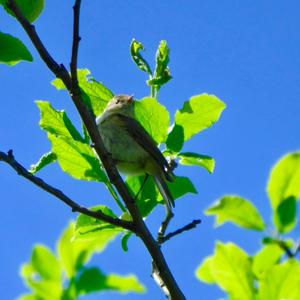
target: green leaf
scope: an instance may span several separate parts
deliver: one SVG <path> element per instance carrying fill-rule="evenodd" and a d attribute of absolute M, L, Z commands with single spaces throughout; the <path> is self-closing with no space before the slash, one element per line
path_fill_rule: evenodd
<path fill-rule="evenodd" d="M 197 194 L 197 191 L 195 187 L 191 181 L 188 177 L 180 176 L 175 176 L 175 181 L 170 183 L 168 181 L 167 183 L 171 193 L 174 199 L 177 199 L 189 193 Z"/>
<path fill-rule="evenodd" d="M 145 183 L 144 184 L 145 178 L 145 176 L 128 176 L 126 179 L 126 184 L 128 187 L 131 193 L 137 204 L 139 210 L 142 216 L 145 217 L 151 212 L 158 203 L 158 191 L 155 187 L 154 181 L 153 181 L 152 177 L 148 177 Z"/>
<path fill-rule="evenodd" d="M 131 232 L 128 232 L 126 233 L 122 236 L 121 243 L 122 248 L 124 252 L 127 252 L 128 250 L 128 241 L 132 234 Z"/>
<path fill-rule="evenodd" d="M 15 0 L 15 2 L 25 18 L 31 23 L 37 19 L 41 13 L 44 7 L 44 0 Z M 0 0 L 0 4 L 3 5 L 6 11 L 13 16 L 15 16 L 13 12 L 7 8 L 6 4 L 7 0 Z"/>
<path fill-rule="evenodd" d="M 167 45 L 167 43 L 165 40 L 161 40 L 163 41 L 160 41 L 159 47 L 158 47 L 156 55 L 156 66 L 155 73 L 156 75 L 160 75 L 168 66 L 169 60 L 169 54 L 170 50 Z"/>
<path fill-rule="evenodd" d="M 79 141 L 84 142 L 84 140 L 79 133 L 68 117 L 65 111 L 58 111 L 53 108 L 49 102 L 45 101 L 35 101 L 40 111 L 41 117 L 39 124 L 41 128 L 50 133 L 56 135 L 65 137 Z"/>
<path fill-rule="evenodd" d="M 123 230 L 119 228 L 114 228 L 110 224 L 106 228 L 104 224 L 94 224 L 94 232 L 93 229 L 93 223 L 95 219 L 80 215 L 78 216 L 76 227 L 74 222 L 71 222 L 67 228 L 65 229 L 57 243 L 57 251 L 62 265 L 68 277 L 71 278 L 89 261 L 94 253 L 103 251 L 110 242 Z M 93 211 L 101 208 L 101 210 L 109 215 L 109 209 L 102 206 L 92 208 Z"/>
<path fill-rule="evenodd" d="M 300 299 L 300 266 L 298 261 L 291 259 L 282 264 L 274 266 L 268 270 L 260 280 L 259 293 L 259 299 L 264 299 L 281 300 L 285 299 L 292 300 L 296 300 Z"/>
<path fill-rule="evenodd" d="M 253 300 L 255 295 L 254 280 L 251 270 L 251 261 L 247 254 L 235 244 L 231 243 L 224 244 L 220 242 L 217 242 L 214 255 L 210 257 L 208 261 L 204 261 L 204 267 L 197 270 L 198 274 L 203 274 L 199 278 L 212 283 L 215 282 L 233 298 L 229 299 L 249 300 Z M 272 299 L 270 298 L 261 298 L 264 299 Z"/>
<path fill-rule="evenodd" d="M 46 166 L 56 161 L 57 157 L 56 156 L 53 152 L 49 151 L 51 152 L 46 153 L 41 157 L 37 163 L 30 166 L 30 168 L 29 173 L 30 171 L 33 175 L 34 174 L 39 171 Z"/>
<path fill-rule="evenodd" d="M 17 300 L 41 300 L 38 296 L 31 294 L 24 294 L 17 298 Z"/>
<path fill-rule="evenodd" d="M 130 53 L 133 60 L 140 70 L 141 70 L 147 73 L 151 76 L 152 76 L 152 73 L 149 65 L 145 59 L 142 56 L 140 52 L 144 50 L 144 48 L 142 44 L 134 39 L 133 39 L 130 46 Z"/>
<path fill-rule="evenodd" d="M 124 231 L 121 227 L 117 227 L 100 220 L 81 214 L 80 214 L 76 220 L 75 230 L 74 235 L 74 240 L 77 241 L 88 242 L 92 242 L 94 245 L 93 251 L 99 252 L 104 250 L 108 243 L 113 240 L 116 236 Z M 100 205 L 90 208 L 90 209 L 94 211 L 101 211 L 107 215 L 113 217 L 117 217 L 107 206 Z"/>
<path fill-rule="evenodd" d="M 144 128 L 152 137 L 158 144 L 163 142 L 166 140 L 170 119 L 169 115 L 168 110 L 155 99 L 153 98 L 143 98 L 141 101 L 135 102 L 134 107 L 135 118 Z"/>
<path fill-rule="evenodd" d="M 184 133 L 184 139 L 185 141 L 189 139 L 194 135 L 208 128 L 216 122 L 217 122 L 222 112 L 226 106 L 225 103 L 220 100 L 214 95 L 203 94 L 191 97 L 190 100 L 186 101 L 182 109 L 176 111 L 175 118 L 175 124 L 183 127 Z"/>
<path fill-rule="evenodd" d="M 84 270 L 76 282 L 76 285 L 79 295 L 84 295 L 92 292 L 110 290 L 119 292 L 123 293 L 134 292 L 141 293 L 145 291 L 144 287 L 137 279 L 134 275 L 122 276 L 115 274 L 104 275 L 98 268 L 89 268 Z"/>
<path fill-rule="evenodd" d="M 12 36 L 11 35 L 0 32 L 0 63 L 3 63 L 11 66 L 15 65 L 21 61 L 22 60 L 33 62 L 33 58 L 32 56 L 26 47 L 19 39 Z"/>
<path fill-rule="evenodd" d="M 91 217 L 80 213 L 76 220 L 75 231 L 75 236 L 78 232 L 79 235 L 83 234 L 100 229 L 112 228 L 116 227 L 103 221 Z M 112 210 L 105 206 L 101 205 L 90 208 L 93 211 L 100 211 L 111 217 L 115 218 L 117 217 L 112 211 Z"/>
<path fill-rule="evenodd" d="M 44 280 L 38 281 L 34 279 L 30 278 L 31 279 L 28 279 L 26 283 L 29 288 L 33 290 L 33 295 L 36 297 L 32 299 L 41 300 L 61 300 L 62 291 L 62 287 L 59 282 L 55 281 L 48 281 Z M 31 299 L 29 298 L 24 298 L 27 299 Z"/>
<path fill-rule="evenodd" d="M 74 241 L 73 237 L 75 230 L 75 223 L 71 222 L 67 228 L 63 232 L 58 241 L 57 246 L 57 251 L 62 265 L 65 271 L 68 278 L 72 278 L 76 273 L 76 272 L 82 265 L 88 261 L 91 256 L 92 252 L 90 248 L 90 244 L 86 243 L 81 243 Z"/>
<path fill-rule="evenodd" d="M 274 212 L 274 222 L 278 230 L 282 233 L 287 232 L 293 228 L 296 223 L 296 210 L 295 212 L 296 207 L 294 202 L 299 198 L 300 194 L 300 152 L 293 152 L 295 153 L 290 153 L 281 158 L 275 165 L 272 170 L 269 178 L 267 186 L 267 190 L 270 200 L 272 208 Z"/>
<path fill-rule="evenodd" d="M 60 281 L 61 277 L 61 270 L 60 265 L 57 259 L 50 249 L 49 249 L 45 246 L 41 244 L 36 244 L 32 252 L 31 261 L 31 263 L 33 267 L 38 273 L 41 277 L 47 280 L 49 280 Z"/>
<path fill-rule="evenodd" d="M 183 127 L 176 124 L 175 123 L 171 131 L 168 135 L 166 142 L 167 149 L 173 152 L 177 153 L 182 149 L 184 142 L 184 132 Z"/>
<path fill-rule="evenodd" d="M 160 76 L 147 80 L 147 84 L 150 86 L 155 86 L 159 87 L 159 88 L 170 80 L 172 79 L 172 77 L 170 73 L 169 69 L 166 69 Z"/>
<path fill-rule="evenodd" d="M 220 199 L 205 211 L 206 215 L 216 215 L 216 226 L 219 226 L 226 222 L 231 222 L 239 226 L 244 228 L 262 231 L 265 228 L 263 220 L 256 208 L 251 202 L 238 196 L 232 195 L 227 195 Z"/>
<path fill-rule="evenodd" d="M 290 196 L 278 205 L 274 214 L 274 222 L 276 226 L 276 227 L 280 233 L 287 233 L 291 231 L 295 226 L 297 223 L 297 211 L 296 200 L 294 196 Z"/>
<path fill-rule="evenodd" d="M 192 166 L 199 166 L 205 168 L 209 173 L 213 173 L 214 169 L 215 163 L 214 159 L 212 157 L 195 153 L 189 152 L 183 152 L 178 154 L 178 157 L 180 157 L 179 163 L 183 165 Z"/>
<path fill-rule="evenodd" d="M 214 257 L 211 256 L 204 259 L 204 260 L 198 268 L 197 267 L 196 273 L 196 277 L 200 280 L 209 284 L 215 283 L 215 281 L 213 275 L 213 265 Z"/>
<path fill-rule="evenodd" d="M 114 95 L 105 85 L 100 82 L 96 81 L 91 75 L 89 69 L 78 69 L 77 73 L 78 75 L 78 82 L 80 87 L 83 94 L 83 100 L 88 107 L 92 110 L 95 116 L 97 116 L 101 114 L 105 108 L 108 102 L 112 99 Z M 61 80 L 57 78 L 50 83 L 55 86 L 59 90 L 66 90 L 65 86 Z"/>
<path fill-rule="evenodd" d="M 57 259 L 52 253 L 49 249 L 42 245 L 36 245 L 33 250 L 30 263 L 23 264 L 21 270 L 21 275 L 25 283 L 33 292 L 32 296 L 36 296 L 32 299 L 45 300 L 57 300 L 61 299 L 62 290 L 61 275 L 61 269 L 60 264 Z M 29 295 L 26 296 L 30 300 Z"/>
<path fill-rule="evenodd" d="M 169 49 L 165 40 L 162 40 L 159 45 L 156 55 L 156 66 L 153 78 L 147 81 L 147 84 L 151 86 L 158 86 L 159 89 L 163 84 L 164 84 L 169 81 L 172 77 L 170 73 L 170 71 L 168 67 L 169 59 Z"/>
<path fill-rule="evenodd" d="M 126 178 L 126 183 L 133 197 L 136 201 L 139 210 L 143 217 L 146 217 L 154 208 L 158 203 L 164 203 L 163 199 L 155 185 L 152 177 L 150 176 L 148 177 L 146 182 L 144 184 L 145 176 L 130 176 Z M 192 193 L 196 194 L 197 191 L 192 183 L 189 178 L 185 177 L 175 176 L 175 181 L 171 183 L 167 183 L 174 200 L 181 197 L 188 193 Z"/>
<path fill-rule="evenodd" d="M 253 259 L 252 268 L 253 272 L 257 278 L 264 276 L 264 273 L 268 271 L 271 267 L 278 263 L 280 259 L 284 254 L 284 250 L 277 245 L 275 244 L 269 244 L 264 247 L 255 255 Z"/>
<path fill-rule="evenodd" d="M 48 137 L 52 145 L 52 150 L 57 157 L 58 162 L 63 171 L 67 173 L 75 179 L 91 181 L 100 181 L 107 182 L 106 176 L 103 170 L 101 169 L 99 160 L 95 156 L 90 146 L 81 142 L 60 137 L 54 135 L 49 133 Z"/>

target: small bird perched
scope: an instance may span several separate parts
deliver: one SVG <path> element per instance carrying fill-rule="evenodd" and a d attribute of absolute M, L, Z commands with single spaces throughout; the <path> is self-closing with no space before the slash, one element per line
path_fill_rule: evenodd
<path fill-rule="evenodd" d="M 167 161 L 158 148 L 155 142 L 148 133 L 134 117 L 134 101 L 133 96 L 123 95 L 117 95 L 112 98 L 103 112 L 96 120 L 99 132 L 103 140 L 105 148 L 111 155 L 119 171 L 128 175 L 140 175 L 147 174 L 153 176 L 155 182 L 160 192 L 166 203 L 168 211 L 171 211 L 172 205 L 174 208 L 174 200 L 165 181 L 174 181 L 174 175 Z"/>

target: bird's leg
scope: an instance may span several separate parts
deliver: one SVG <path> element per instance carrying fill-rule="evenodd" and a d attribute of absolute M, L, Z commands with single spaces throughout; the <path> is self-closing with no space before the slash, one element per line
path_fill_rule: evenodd
<path fill-rule="evenodd" d="M 143 189 L 146 183 L 148 178 L 149 178 L 149 176 L 147 173 L 144 178 L 143 182 L 138 192 L 134 198 L 135 202 L 138 198 L 138 197 Z"/>

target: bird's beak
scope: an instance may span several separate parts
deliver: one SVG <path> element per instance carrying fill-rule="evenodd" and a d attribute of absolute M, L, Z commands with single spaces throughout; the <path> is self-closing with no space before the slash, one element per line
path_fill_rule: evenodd
<path fill-rule="evenodd" d="M 134 95 L 130 95 L 132 96 L 129 96 L 128 101 L 129 105 L 130 104 L 134 102 Z"/>

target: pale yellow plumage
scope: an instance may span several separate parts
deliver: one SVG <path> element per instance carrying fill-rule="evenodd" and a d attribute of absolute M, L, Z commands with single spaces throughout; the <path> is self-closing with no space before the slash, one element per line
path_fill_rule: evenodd
<path fill-rule="evenodd" d="M 137 175 L 148 174 L 153 176 L 155 182 L 166 203 L 169 210 L 174 206 L 174 201 L 165 180 L 173 181 L 174 176 L 167 161 L 160 151 L 151 137 L 141 125 L 134 119 L 133 97 L 126 95 L 118 95 L 111 100 L 104 111 L 96 120 L 101 137 L 107 150 L 111 155 L 119 171 L 125 174 L 132 175 Z"/>

